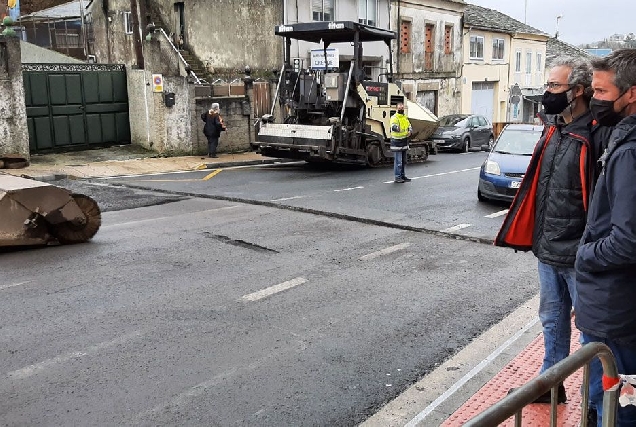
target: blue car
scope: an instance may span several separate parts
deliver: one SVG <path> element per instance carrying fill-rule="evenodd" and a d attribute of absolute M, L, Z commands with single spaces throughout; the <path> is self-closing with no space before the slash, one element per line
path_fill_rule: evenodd
<path fill-rule="evenodd" d="M 508 124 L 502 131 L 493 146 L 486 160 L 481 167 L 477 194 L 479 201 L 497 200 L 511 203 L 516 195 L 521 182 L 527 170 L 534 149 L 542 134 L 543 127 L 530 124 Z"/>

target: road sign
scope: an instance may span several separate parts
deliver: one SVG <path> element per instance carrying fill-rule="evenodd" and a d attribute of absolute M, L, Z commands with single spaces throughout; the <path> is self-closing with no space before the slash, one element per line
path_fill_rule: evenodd
<path fill-rule="evenodd" d="M 162 92 L 164 91 L 163 84 L 163 78 L 161 74 L 153 74 L 152 76 L 152 80 L 153 92 Z"/>

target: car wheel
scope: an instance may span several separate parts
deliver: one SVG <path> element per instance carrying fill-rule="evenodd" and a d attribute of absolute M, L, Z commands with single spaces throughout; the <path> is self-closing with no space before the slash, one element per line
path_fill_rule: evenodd
<path fill-rule="evenodd" d="M 481 202 L 485 202 L 489 200 L 485 197 L 483 195 L 479 189 L 478 188 L 477 194 L 478 200 Z"/>
<path fill-rule="evenodd" d="M 490 135 L 488 142 L 489 149 L 493 149 L 492 148 L 494 144 L 494 139 L 493 135 Z"/>
<path fill-rule="evenodd" d="M 464 153 L 468 153 L 470 149 L 470 138 L 466 137 L 464 140 L 463 147 L 462 145 L 462 150 Z"/>

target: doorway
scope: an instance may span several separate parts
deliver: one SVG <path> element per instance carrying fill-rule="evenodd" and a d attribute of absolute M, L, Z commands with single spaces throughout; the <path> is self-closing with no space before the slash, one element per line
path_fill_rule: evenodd
<path fill-rule="evenodd" d="M 184 2 L 174 2 L 175 20 L 175 29 L 176 27 L 175 36 L 175 43 L 180 50 L 184 49 L 187 42 L 186 38 L 185 27 L 185 9 Z"/>

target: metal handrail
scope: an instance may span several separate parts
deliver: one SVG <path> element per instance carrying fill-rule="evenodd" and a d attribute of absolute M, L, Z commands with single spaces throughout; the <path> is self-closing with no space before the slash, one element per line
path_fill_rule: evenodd
<path fill-rule="evenodd" d="M 200 80 L 192 70 L 179 51 L 170 39 L 169 37 L 163 28 L 159 27 L 158 29 L 159 31 L 165 38 L 176 53 L 181 62 L 183 63 L 186 68 L 186 69 L 190 69 L 189 73 L 193 76 L 194 79 L 196 84 L 202 84 L 201 80 Z"/>
<path fill-rule="evenodd" d="M 594 357 L 598 357 L 601 361 L 604 375 L 611 378 L 618 378 L 617 366 L 611 350 L 603 343 L 594 342 L 587 344 L 537 377 L 522 386 L 466 423 L 464 427 L 490 427 L 500 424 L 515 415 L 515 425 L 521 426 L 521 414 L 523 407 L 534 402 L 537 398 L 552 389 L 551 426 L 556 426 L 556 413 L 558 385 L 582 367 L 587 367 Z M 603 405 L 603 427 L 610 427 L 615 426 L 618 401 L 618 389 L 613 389 L 604 392 Z M 583 398 L 582 408 L 584 426 L 588 402 L 587 386 Z M 589 369 L 585 369 L 585 376 L 589 377 Z"/>

